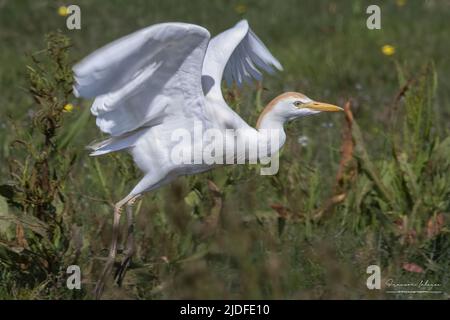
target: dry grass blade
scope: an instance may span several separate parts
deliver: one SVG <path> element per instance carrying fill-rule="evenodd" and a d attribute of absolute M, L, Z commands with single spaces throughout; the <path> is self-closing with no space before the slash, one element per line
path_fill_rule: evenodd
<path fill-rule="evenodd" d="M 356 121 L 354 121 L 352 131 L 353 137 L 355 144 L 355 150 L 354 155 L 358 160 L 360 164 L 362 169 L 366 172 L 369 178 L 373 181 L 381 196 L 391 207 L 396 207 L 396 203 L 393 195 L 394 193 L 383 183 L 377 170 L 370 158 L 364 143 L 363 137 L 360 129 Z"/>
<path fill-rule="evenodd" d="M 445 225 L 445 220 L 443 212 L 438 214 L 430 218 L 427 223 L 427 228 L 426 230 L 427 238 L 430 239 L 440 234 Z"/>
<path fill-rule="evenodd" d="M 335 205 L 345 200 L 346 196 L 347 188 L 350 182 L 356 174 L 356 167 L 354 161 L 355 142 L 353 138 L 352 131 L 354 120 L 351 108 L 351 102 L 348 100 L 344 106 L 345 120 L 345 125 L 342 131 L 342 141 L 340 151 L 341 156 L 338 170 L 336 175 L 333 195 L 329 198 L 323 207 L 315 214 L 314 219 L 316 220 L 322 218 L 324 215 L 329 213 Z"/>
<path fill-rule="evenodd" d="M 343 128 L 341 150 L 340 148 L 341 157 L 338 170 L 336 177 L 335 190 L 335 195 L 342 192 L 344 187 L 347 181 L 355 174 L 354 167 L 354 163 L 352 163 L 354 150 L 355 148 L 355 143 L 352 137 L 352 129 L 354 120 L 353 115 L 351 109 L 351 104 L 349 100 L 345 105 L 344 108 L 346 124 Z"/>

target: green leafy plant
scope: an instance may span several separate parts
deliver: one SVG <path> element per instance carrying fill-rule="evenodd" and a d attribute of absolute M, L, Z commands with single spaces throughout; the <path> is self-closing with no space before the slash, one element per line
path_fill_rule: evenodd
<path fill-rule="evenodd" d="M 57 295 L 58 288 L 65 284 L 64 277 L 67 266 L 74 263 L 76 256 L 70 249 L 70 221 L 74 212 L 65 193 L 67 179 L 75 159 L 75 154 L 64 148 L 68 144 L 65 137 L 60 145 L 60 129 L 66 116 L 73 107 L 70 103 L 72 88 L 72 77 L 68 51 L 70 47 L 70 40 L 60 33 L 52 33 L 46 36 L 47 47 L 43 50 L 31 55 L 27 70 L 29 85 L 29 92 L 34 102 L 29 111 L 30 120 L 16 125 L 16 138 L 10 145 L 11 152 L 8 160 L 9 176 L 7 183 L 0 186 L 0 194 L 6 199 L 10 209 L 8 215 L 0 218 L 9 222 L 12 231 L 0 240 L 0 262 L 3 272 L 14 278 L 13 284 L 18 288 L 35 288 L 39 291 Z"/>
<path fill-rule="evenodd" d="M 427 64 L 420 72 L 405 82 L 395 103 L 393 118 L 395 124 L 391 128 L 386 147 L 391 149 L 391 154 L 374 160 L 367 150 L 361 130 L 356 121 L 352 121 L 352 134 L 355 146 L 354 155 L 357 161 L 355 169 L 358 173 L 355 181 L 347 187 L 348 196 L 342 208 L 349 226 L 353 229 L 371 229 L 379 236 L 377 241 L 380 249 L 377 256 L 384 266 L 390 266 L 392 271 L 398 275 L 407 272 L 424 273 L 441 283 L 446 282 L 443 276 L 448 265 L 448 258 L 441 252 L 448 252 L 449 248 L 448 236 L 449 232 L 448 223 L 450 208 L 450 181 L 447 176 L 450 169 L 450 137 L 441 141 L 436 129 L 432 127 L 433 119 L 434 96 L 436 85 L 436 74 L 432 64 Z"/>

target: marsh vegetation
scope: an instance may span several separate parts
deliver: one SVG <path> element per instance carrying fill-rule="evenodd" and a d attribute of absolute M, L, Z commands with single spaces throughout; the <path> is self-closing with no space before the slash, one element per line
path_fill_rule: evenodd
<path fill-rule="evenodd" d="M 0 299 L 88 299 L 104 263 L 110 239 L 113 204 L 127 194 L 141 175 L 127 154 L 119 153 L 90 158 L 84 146 L 101 136 L 89 112 L 90 102 L 73 97 L 71 66 L 92 50 L 132 31 L 161 21 L 185 21 L 205 26 L 214 33 L 222 31 L 244 16 L 282 64 L 286 71 L 253 86 L 225 88 L 228 103 L 250 123 L 254 124 L 265 103 L 282 91 L 301 91 L 314 98 L 347 107 L 341 118 L 324 114 L 287 125 L 288 140 L 281 153 L 279 174 L 272 176 L 261 176 L 257 165 L 229 166 L 196 176 L 185 177 L 145 197 L 134 206 L 136 253 L 121 288 L 110 282 L 104 294 L 105 298 L 158 299 L 185 298 L 290 299 L 329 298 L 359 299 L 400 298 L 448 298 L 450 257 L 449 219 L 450 207 L 450 139 L 449 135 L 450 75 L 448 31 L 449 1 L 386 1 L 382 6 L 382 30 L 369 31 L 365 26 L 367 1 L 262 1 L 189 1 L 168 1 L 77 1 L 82 13 L 82 30 L 66 31 L 64 17 L 58 16 L 59 1 L 1 1 L 0 6 L 0 85 L 1 89 L 0 132 Z M 442 294 L 386 294 L 387 279 L 400 283 L 439 282 Z M 68 290 L 65 285 L 67 265 L 78 264 L 82 272 L 82 290 Z M 382 268 L 383 290 L 368 290 L 366 268 L 374 263 Z M 123 231 L 119 249 L 124 248 L 126 239 Z M 386 44 L 396 49 L 386 53 Z"/>

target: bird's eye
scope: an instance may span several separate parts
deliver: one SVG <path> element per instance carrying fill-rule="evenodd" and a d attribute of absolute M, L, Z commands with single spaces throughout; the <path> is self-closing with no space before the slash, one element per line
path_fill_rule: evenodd
<path fill-rule="evenodd" d="M 300 107 L 303 103 L 300 101 L 295 101 L 294 104 L 296 107 Z"/>

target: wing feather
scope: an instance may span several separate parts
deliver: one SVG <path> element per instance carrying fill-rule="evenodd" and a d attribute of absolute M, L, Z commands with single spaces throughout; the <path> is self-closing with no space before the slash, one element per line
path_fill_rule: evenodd
<path fill-rule="evenodd" d="M 119 39 L 96 51 L 74 66 L 74 70 L 76 83 L 73 89 L 76 95 L 89 98 L 96 97 L 91 109 L 92 113 L 97 117 L 96 121 L 97 125 L 101 130 L 114 136 L 119 136 L 135 130 L 157 124 L 167 114 L 182 113 L 187 116 L 205 117 L 204 108 L 204 97 L 201 85 L 201 72 L 204 58 L 210 36 L 207 30 L 199 26 L 182 23 L 164 23 L 151 26 Z"/>
<path fill-rule="evenodd" d="M 274 68 L 282 71 L 282 67 L 278 60 L 274 57 L 263 43 L 250 28 L 246 20 L 242 20 L 232 28 L 221 33 L 210 41 L 203 66 L 202 74 L 206 80 L 208 76 L 214 80 L 214 86 L 206 86 L 204 83 L 204 88 L 209 88 L 205 94 L 217 97 L 222 97 L 220 84 L 223 77 L 229 86 L 234 81 L 240 86 L 244 83 L 248 83 L 254 80 L 262 80 L 262 73 L 258 68 L 270 73 L 275 72 Z"/>

